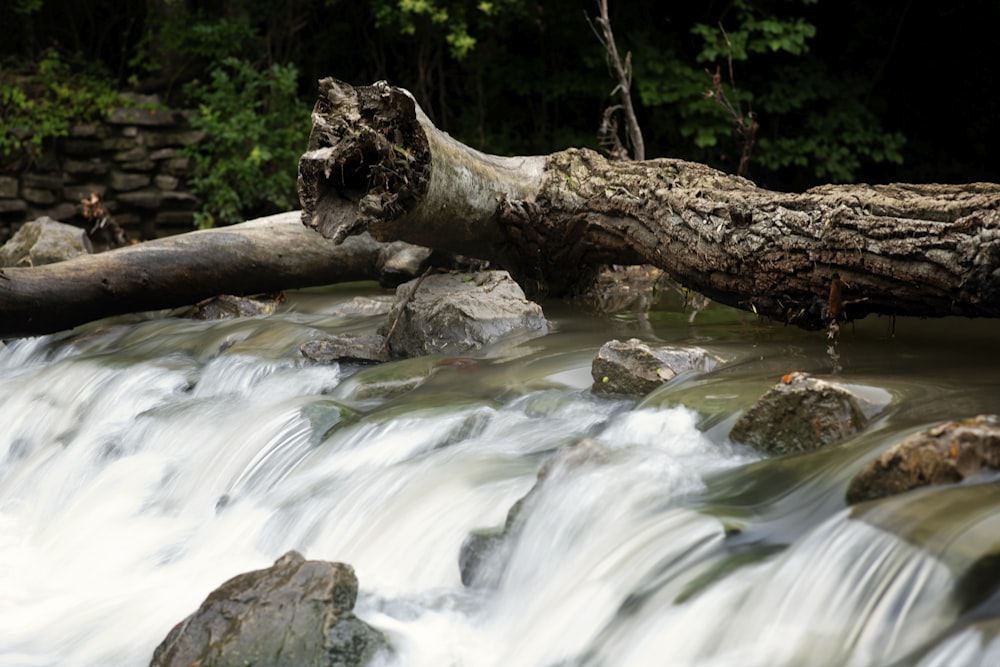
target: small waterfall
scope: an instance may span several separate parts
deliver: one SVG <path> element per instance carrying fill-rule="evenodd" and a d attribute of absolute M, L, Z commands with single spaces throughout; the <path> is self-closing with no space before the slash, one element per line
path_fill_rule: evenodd
<path fill-rule="evenodd" d="M 633 401 L 596 398 L 587 389 L 592 340 L 557 333 L 504 350 L 502 358 L 483 353 L 472 375 L 443 371 L 409 394 L 381 399 L 357 398 L 357 368 L 306 365 L 295 350 L 312 333 L 310 318 L 296 314 L 284 320 L 231 323 L 149 322 L 7 343 L 0 357 L 0 667 L 40 666 L 145 665 L 165 633 L 228 577 L 268 565 L 288 549 L 354 565 L 362 588 L 356 612 L 391 636 L 400 667 L 523 667 L 651 665 L 881 666 L 919 655 L 920 666 L 991 664 L 997 653 L 995 633 L 974 624 L 955 625 L 964 611 L 952 595 L 959 572 L 947 549 L 933 551 L 836 506 L 802 531 L 798 527 L 816 507 L 803 507 L 786 542 L 754 526 L 786 520 L 767 503 L 742 508 L 743 515 L 710 510 L 704 499 L 713 486 L 761 457 L 698 430 L 702 416 L 683 406 L 638 408 Z M 496 585 L 468 589 L 461 584 L 457 557 L 469 532 L 503 526 L 510 506 L 530 492 L 513 532 L 495 556 Z M 537 474 L 550 458 L 585 439 L 594 456 L 552 470 L 536 489 Z M 809 482 L 801 498 L 821 495 L 822 480 Z"/>

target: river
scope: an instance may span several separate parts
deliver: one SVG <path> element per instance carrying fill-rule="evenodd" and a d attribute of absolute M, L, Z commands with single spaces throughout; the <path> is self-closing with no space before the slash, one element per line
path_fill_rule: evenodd
<path fill-rule="evenodd" d="M 267 566 L 291 548 L 310 558 L 350 562 L 360 579 L 357 615 L 388 634 L 401 667 L 857 666 L 1000 665 L 1000 486 L 992 475 L 850 509 L 842 499 L 851 474 L 891 443 L 938 421 L 1000 411 L 1000 328 L 993 321 L 872 319 L 845 328 L 838 343 L 713 304 L 692 321 L 670 294 L 650 313 L 648 327 L 631 316 L 605 317 L 565 303 L 543 303 L 552 331 L 542 338 L 509 340 L 451 364 L 425 358 L 369 368 L 305 364 L 297 347 L 322 333 L 373 331 L 383 317 L 351 313 L 353 297 L 379 294 L 371 283 L 292 293 L 278 315 L 213 323 L 150 315 L 108 320 L 50 336 L 10 341 L 0 349 L 0 667 L 147 666 L 155 646 L 219 584 L 238 573 Z M 890 402 L 866 432 L 842 444 L 805 455 L 768 458 L 729 442 L 726 434 L 741 410 L 792 369 L 834 377 Z M 708 375 L 684 375 L 640 401 L 594 397 L 590 392 L 590 363 L 601 342 L 634 336 L 706 347 L 728 362 Z M 461 582 L 457 556 L 469 532 L 503 526 L 508 509 L 531 489 L 540 468 L 556 450 L 590 438 L 602 455 L 545 485 L 521 515 L 521 530 L 494 567 L 494 585 L 466 589 Z M 415 389 L 377 396 L 389 372 L 421 382 Z"/>

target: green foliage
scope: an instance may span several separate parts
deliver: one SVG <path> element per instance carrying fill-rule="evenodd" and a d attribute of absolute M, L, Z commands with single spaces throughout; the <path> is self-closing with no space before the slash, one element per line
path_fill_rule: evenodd
<path fill-rule="evenodd" d="M 12 9 L 16 14 L 27 15 L 37 12 L 42 6 L 44 0 L 14 0 L 13 2 Z"/>
<path fill-rule="evenodd" d="M 129 66 L 133 71 L 132 80 L 136 81 L 143 75 L 159 72 L 165 63 L 161 59 L 161 54 L 181 54 L 186 61 L 200 60 L 211 63 L 220 63 L 224 58 L 240 56 L 242 50 L 256 41 L 254 32 L 246 19 L 215 18 L 199 12 L 190 15 L 182 12 L 168 12 L 157 21 L 155 31 L 148 30 L 129 61 Z"/>
<path fill-rule="evenodd" d="M 5 159 L 37 151 L 46 140 L 66 135 L 73 125 L 98 121 L 121 103 L 121 98 L 110 81 L 99 74 L 74 72 L 72 67 L 53 49 L 47 49 L 35 65 L 18 70 L 13 68 L 0 70 L 0 141 L 0 155 Z"/>
<path fill-rule="evenodd" d="M 672 143 L 691 142 L 698 149 L 708 149 L 723 143 L 732 131 L 732 122 L 719 105 L 706 96 L 710 81 L 705 71 L 691 65 L 671 52 L 665 56 L 642 60 L 636 68 L 639 73 L 636 83 L 640 98 L 646 107 L 668 107 L 670 116 L 674 118 L 673 124 L 679 136 Z M 737 101 L 745 101 L 748 95 L 738 94 Z"/>
<path fill-rule="evenodd" d="M 377 27 L 395 26 L 401 35 L 414 36 L 420 30 L 442 31 L 452 57 L 460 61 L 470 54 L 477 44 L 477 38 L 470 33 L 470 22 L 489 28 L 491 18 L 503 11 L 520 5 L 521 0 L 497 0 L 490 2 L 479 0 L 372 0 Z"/>
<path fill-rule="evenodd" d="M 902 133 L 883 131 L 878 118 L 869 106 L 864 103 L 865 91 L 856 77 L 831 75 L 814 60 L 794 66 L 774 70 L 770 88 L 758 98 L 759 105 L 775 117 L 801 118 L 794 130 L 762 136 L 759 141 L 756 160 L 762 167 L 774 171 L 784 168 L 811 168 L 818 179 L 836 182 L 853 182 L 865 163 L 902 163 L 901 150 L 905 142 Z"/>
<path fill-rule="evenodd" d="M 295 63 L 300 74 L 296 91 L 290 85 L 286 101 L 314 99 L 316 79 L 331 75 L 359 85 L 382 79 L 409 89 L 438 127 L 467 143 L 497 154 L 545 153 L 572 145 L 598 147 L 597 130 L 612 87 L 604 54 L 586 21 L 597 12 L 593 0 L 399 0 L 161 0 L 112 6 L 109 0 L 8 0 L 0 3 L 0 24 L 10 26 L 0 59 L 23 64 L 0 71 L 1 148 L 6 154 L 67 131 L 62 116 L 88 104 L 79 75 L 62 74 L 40 84 L 37 62 L 48 45 L 56 45 L 63 57 L 102 63 L 122 84 L 157 93 L 175 107 L 184 107 L 182 83 L 200 78 L 198 103 L 218 110 L 207 98 L 217 70 L 238 77 L 222 60 L 235 57 L 266 78 L 273 63 Z M 769 188 L 798 189 L 829 180 L 995 180 L 995 96 L 981 95 L 984 83 L 995 78 L 989 31 L 998 16 L 995 4 L 960 0 L 946 13 L 914 3 L 903 21 L 900 0 L 894 12 L 860 0 L 726 0 L 709 3 L 646 3 L 611 0 L 611 16 L 620 51 L 632 53 L 634 97 L 649 156 L 664 155 L 695 160 L 735 172 L 743 147 L 732 117 L 707 93 L 718 70 L 724 94 L 746 121 L 751 110 L 759 124 L 748 175 Z M 239 150 L 217 148 L 214 154 L 262 180 L 277 152 L 262 133 Z M 304 112 L 290 121 L 245 120 L 303 134 L 290 142 L 300 152 L 310 122 Z M 240 219 L 230 211 L 250 200 L 231 196 L 228 217 L 218 205 L 203 220 Z M 197 121 L 220 130 L 236 114 L 220 110 Z M 206 201 L 229 186 L 220 175 L 220 183 L 205 186 Z M 239 88 L 223 85 L 222 97 L 238 98 Z M 903 134 L 911 135 L 903 165 Z M 913 85 L 915 72 L 929 85 Z M 928 38 L 942 47 L 928 52 Z M 75 91 L 60 98 L 59 86 Z"/>
<path fill-rule="evenodd" d="M 697 52 L 692 60 L 651 38 L 636 49 L 636 84 L 644 107 L 657 110 L 660 121 L 674 124 L 669 130 L 673 154 L 688 152 L 692 158 L 733 169 L 742 148 L 734 134 L 734 118 L 706 93 L 712 88 L 710 74 L 719 69 L 725 94 L 747 123 L 751 109 L 761 126 L 751 160 L 757 171 L 808 170 L 814 178 L 839 182 L 852 182 L 865 164 L 902 161 L 903 135 L 883 130 L 877 115 L 861 101 L 865 97 L 858 76 L 832 76 L 810 56 L 810 42 L 817 28 L 802 17 L 764 14 L 759 4 L 733 0 L 726 19 L 714 25 L 699 21 L 690 30 Z M 684 143 L 693 144 L 693 149 L 684 150 Z M 810 4 L 816 0 L 803 0 L 799 5 Z"/>
<path fill-rule="evenodd" d="M 196 224 L 202 228 L 236 223 L 255 216 L 293 208 L 297 205 L 296 179 L 298 158 L 306 146 L 309 129 L 309 107 L 296 97 L 297 70 L 294 65 L 275 65 L 259 71 L 246 61 L 235 58 L 226 58 L 212 70 L 208 82 L 192 82 L 185 90 L 198 110 L 191 123 L 206 134 L 203 140 L 187 149 L 195 162 L 191 186 L 203 203 L 203 208 L 196 216 Z"/>
<path fill-rule="evenodd" d="M 717 63 L 731 59 L 736 62 L 745 61 L 753 54 L 784 52 L 795 55 L 805 54 L 808 50 L 808 40 L 815 36 L 816 27 L 801 17 L 782 18 L 771 16 L 763 17 L 757 16 L 749 4 L 742 0 L 736 0 L 733 4 L 737 18 L 735 30 L 721 29 L 719 25 L 712 26 L 702 23 L 694 25 L 691 32 L 702 40 L 702 48 L 696 59 L 703 63 Z"/>

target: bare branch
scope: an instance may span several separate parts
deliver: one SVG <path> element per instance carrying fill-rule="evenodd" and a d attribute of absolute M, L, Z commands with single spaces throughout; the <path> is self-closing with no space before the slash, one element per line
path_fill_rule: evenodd
<path fill-rule="evenodd" d="M 717 66 L 715 73 L 706 72 L 712 80 L 712 88 L 706 92 L 706 96 L 714 99 L 729 115 L 733 119 L 735 131 L 742 141 L 742 151 L 737 170 L 737 175 L 746 177 L 748 171 L 751 153 L 755 142 L 755 137 L 759 127 L 755 113 L 751 110 L 744 114 L 739 104 L 734 106 L 724 92 L 721 82 L 720 68 Z M 736 91 L 732 52 L 732 43 L 720 22 L 719 27 L 727 46 L 730 87 L 735 97 Z"/>
<path fill-rule="evenodd" d="M 613 69 L 618 84 L 612 93 L 617 92 L 619 96 L 621 109 L 626 121 L 628 139 L 632 147 L 633 159 L 640 161 L 645 159 L 645 150 L 641 130 L 636 117 L 630 96 L 631 76 L 631 54 L 627 53 L 623 63 L 616 46 L 609 16 L 607 0 L 598 0 L 599 15 L 596 20 L 597 25 L 601 28 L 598 38 L 607 53 L 609 64 Z"/>

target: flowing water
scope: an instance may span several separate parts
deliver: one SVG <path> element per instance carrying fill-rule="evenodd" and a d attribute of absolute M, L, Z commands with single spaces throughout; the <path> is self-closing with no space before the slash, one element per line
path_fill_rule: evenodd
<path fill-rule="evenodd" d="M 544 338 L 510 340 L 455 362 L 421 358 L 373 368 L 306 364 L 297 347 L 322 333 L 372 330 L 383 318 L 350 313 L 351 296 L 377 291 L 366 284 L 292 295 L 283 312 L 271 318 L 205 322 L 159 317 L 118 318 L 52 336 L 8 342 L 0 351 L 0 666 L 147 665 L 157 642 L 225 579 L 269 564 L 286 551 L 353 564 L 362 586 L 356 613 L 390 637 L 397 665 L 411 667 L 828 666 L 1000 665 L 1000 485 L 990 475 L 948 488 L 922 490 L 852 509 L 842 499 L 851 474 L 892 442 L 938 421 L 1000 411 L 999 328 L 991 322 L 901 320 L 873 319 L 846 330 L 833 350 L 822 336 L 757 321 L 751 316 L 713 305 L 690 323 L 676 303 L 662 302 L 646 322 L 587 314 L 582 308 L 545 304 L 553 330 Z M 767 458 L 728 442 L 726 434 L 741 410 L 790 370 L 805 370 L 854 384 L 875 403 L 890 402 L 859 438 L 807 455 Z M 682 376 L 641 401 L 593 397 L 589 365 L 601 342 L 632 336 L 705 346 L 729 362 L 710 374 Z M 596 455 L 551 477 L 520 513 L 517 535 L 485 565 L 493 585 L 463 587 L 458 564 L 461 545 L 471 531 L 502 527 L 510 507 L 534 486 L 537 472 L 554 453 L 585 438 Z"/>

